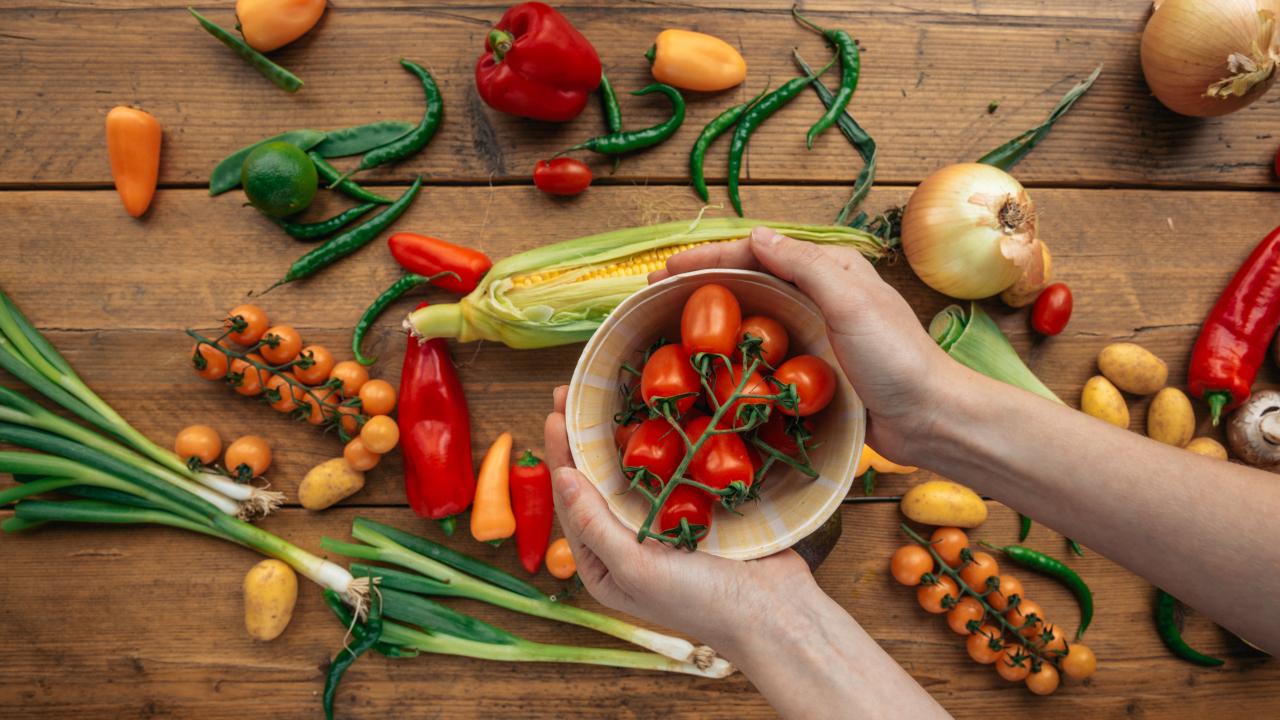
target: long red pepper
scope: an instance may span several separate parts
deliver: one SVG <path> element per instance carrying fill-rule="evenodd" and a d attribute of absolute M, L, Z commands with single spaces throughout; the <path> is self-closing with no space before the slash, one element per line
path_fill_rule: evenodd
<path fill-rule="evenodd" d="M 1213 424 L 1217 425 L 1223 412 L 1237 407 L 1249 398 L 1252 384 L 1280 324 L 1280 227 L 1277 227 L 1257 246 L 1226 287 L 1203 325 L 1193 350 L 1188 375 L 1188 387 L 1192 394 L 1205 400 L 1210 407 Z"/>
<path fill-rule="evenodd" d="M 470 507 L 476 486 L 472 463 L 469 414 L 463 389 L 443 339 L 420 340 L 411 333 L 408 338 L 399 390 L 398 419 L 401 449 L 405 471 L 405 488 L 409 505 L 417 515 L 438 520 L 446 533 L 452 535 L 456 522 L 456 515 Z"/>
<path fill-rule="evenodd" d="M 516 521 L 515 535 L 518 554 L 523 567 L 531 574 L 536 574 L 543 560 L 551 535 L 554 507 L 550 472 L 546 464 L 529 450 L 510 467 L 509 490 Z"/>
<path fill-rule="evenodd" d="M 429 278 L 447 272 L 453 273 L 458 276 L 443 275 L 433 280 L 431 284 L 456 293 L 467 294 L 474 290 L 493 264 L 492 260 L 482 252 L 450 243 L 436 238 L 405 232 L 397 232 L 388 237 L 388 247 L 395 261 L 407 271 Z"/>

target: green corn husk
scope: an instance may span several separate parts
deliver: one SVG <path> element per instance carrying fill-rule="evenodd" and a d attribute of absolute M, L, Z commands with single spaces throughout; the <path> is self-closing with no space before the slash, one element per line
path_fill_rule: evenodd
<path fill-rule="evenodd" d="M 590 274 L 642 254 L 706 242 L 733 240 L 747 237 L 753 227 L 764 225 L 798 240 L 855 248 L 874 263 L 890 254 L 884 242 L 863 230 L 841 226 L 808 225 L 735 218 L 698 219 L 691 222 L 681 221 L 617 230 L 545 246 L 504 259 L 493 266 L 476 290 L 455 304 L 433 305 L 414 311 L 406 324 L 422 338 L 455 338 L 464 342 L 491 339 L 522 350 L 585 342 L 623 299 L 646 286 L 647 274 L 643 272 L 585 279 Z M 518 287 L 515 279 L 538 274 L 549 276 L 531 285 Z"/>
<path fill-rule="evenodd" d="M 972 303 L 968 312 L 958 305 L 949 306 L 935 316 L 929 326 L 929 334 L 953 359 L 982 374 L 1057 402 L 1063 403 L 1023 362 L 998 326 L 976 303 Z"/>

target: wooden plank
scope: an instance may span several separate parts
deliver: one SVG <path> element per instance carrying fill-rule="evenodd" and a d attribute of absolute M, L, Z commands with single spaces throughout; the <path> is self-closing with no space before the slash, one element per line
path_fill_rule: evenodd
<path fill-rule="evenodd" d="M 0 70 L 9 80 L 0 91 L 0 104 L 12 108 L 11 141 L 0 153 L 0 187 L 106 185 L 109 181 L 101 132 L 103 115 L 115 103 L 137 103 L 158 115 L 167 132 L 161 179 L 166 183 L 203 184 L 216 160 L 252 140 L 300 125 L 327 128 L 389 118 L 417 119 L 422 95 L 394 61 L 405 54 L 433 68 L 445 96 L 447 121 L 429 150 L 393 168 L 370 172 L 369 182 L 403 182 L 420 173 L 432 181 L 525 182 L 536 160 L 601 130 L 595 106 L 570 125 L 548 125 L 502 116 L 484 107 L 473 91 L 473 63 L 487 24 L 498 17 L 502 5 L 456 7 L 344 6 L 330 11 L 317 33 L 275 54 L 309 83 L 296 97 L 281 93 L 199 30 L 181 7 L 154 8 L 128 0 L 128 11 L 31 7 L 0 9 Z M 834 3 L 816 6 L 819 20 L 854 31 L 867 49 L 855 112 L 880 144 L 880 181 L 912 184 L 946 162 L 973 159 L 1041 119 L 1062 92 L 1101 62 L 1108 66 L 1095 89 L 1019 169 L 1019 177 L 1036 184 L 1271 187 L 1276 101 L 1267 99 L 1227 119 L 1200 121 L 1174 117 L 1150 99 L 1135 58 L 1146 3 L 1070 3 L 1052 10 L 1028 0 L 974 3 L 961 9 L 932 0 L 917 14 L 913 5 L 865 6 L 841 14 Z M 627 160 L 611 182 L 684 183 L 689 145 L 701 126 L 726 106 L 794 74 L 789 51 L 796 45 L 814 62 L 825 54 L 820 40 L 787 18 L 788 1 L 742 8 L 685 10 L 645 5 L 569 8 L 570 18 L 601 46 L 607 71 L 621 90 L 638 88 L 650 81 L 641 55 L 661 27 L 686 26 L 724 34 L 741 47 L 753 70 L 748 87 L 709 97 L 692 97 L 686 125 L 672 142 Z M 850 180 L 858 167 L 842 136 L 830 131 L 810 153 L 802 149 L 804 130 L 820 112 L 817 99 L 808 93 L 768 122 L 751 146 L 744 176 L 751 182 L 833 182 Z M 627 99 L 624 110 L 628 128 L 652 124 L 669 111 L 661 100 Z M 724 174 L 722 147 L 712 153 L 707 172 L 719 183 Z M 230 9 L 210 9 L 213 20 L 231 26 Z M 595 159 L 597 175 L 607 176 L 607 160 Z M 165 62 L 156 62 L 156 47 L 165 47 Z M 999 112 L 987 114 L 989 102 L 1000 101 Z M 414 42 L 425 30 L 431 42 Z"/>
<path fill-rule="evenodd" d="M 211 540 L 164 529 L 47 528 L 27 535 L 0 538 L 6 560 L 6 602 L 0 605 L 0 633 L 17 641 L 0 658 L 0 715 L 233 717 L 316 717 L 326 663 L 342 641 L 343 630 L 328 613 L 314 587 L 304 583 L 292 625 L 280 639 L 269 644 L 251 643 L 241 629 L 240 582 L 256 556 Z M 770 717 L 772 712 L 741 675 L 721 682 L 564 665 L 511 665 L 440 656 L 392 662 L 372 655 L 353 666 L 337 700 L 343 717 L 470 717 L 514 711 L 522 717 L 559 717 L 571 714 L 617 717 Z M 1203 717 L 1228 711 L 1235 716 L 1266 716 L 1273 708 L 1280 669 L 1201 617 L 1190 616 L 1185 635 L 1198 648 L 1229 659 L 1221 670 L 1200 669 L 1172 658 L 1156 637 L 1150 619 L 1151 589 L 1146 583 L 1092 552 L 1072 562 L 1095 590 L 1098 611 L 1087 640 L 1101 660 L 1098 675 L 1083 684 L 1070 682 L 1051 700 L 1055 713 L 1093 718 L 1148 717 Z M 960 641 L 939 618 L 920 612 L 910 592 L 887 577 L 887 557 L 902 541 L 895 507 L 877 505 L 845 508 L 845 537 L 818 574 L 819 583 L 957 717 L 986 717 L 994 701 L 1011 714 L 1041 711 L 1045 703 L 968 660 Z M 593 633 L 470 603 L 462 606 L 479 617 L 538 641 L 617 646 Z M 316 548 L 320 535 L 346 537 L 353 511 L 335 510 L 316 516 L 289 510 L 265 527 L 306 547 Z M 1051 580 L 1022 572 L 1020 578 L 1053 619 L 1070 628 L 1078 620 L 1073 599 Z M 974 537 L 1000 542 L 1011 541 L 1017 519 L 1011 511 L 994 505 L 991 519 Z M 455 540 L 452 545 L 515 571 L 512 550 Z M 430 534 L 436 531 L 401 509 L 363 511 L 366 515 Z M 1029 542 L 1057 553 L 1061 538 L 1039 527 Z M 535 582 L 548 591 L 556 587 L 544 572 Z M 582 595 L 573 602 L 598 608 Z"/>

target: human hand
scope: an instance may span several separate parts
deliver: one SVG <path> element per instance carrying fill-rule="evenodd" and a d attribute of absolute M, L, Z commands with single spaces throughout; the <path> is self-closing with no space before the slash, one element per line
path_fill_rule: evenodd
<path fill-rule="evenodd" d="M 756 227 L 747 240 L 709 244 L 672 256 L 664 269 L 649 275 L 651 284 L 672 275 L 708 268 L 738 268 L 765 271 L 794 284 L 821 309 L 837 360 L 867 408 L 869 416 L 867 442 L 899 463 L 922 464 L 921 440 L 928 437 L 948 396 L 955 392 L 960 366 L 949 359 L 926 332 L 905 299 L 882 279 L 868 261 L 853 249 L 803 242 L 781 235 L 766 227 Z"/>

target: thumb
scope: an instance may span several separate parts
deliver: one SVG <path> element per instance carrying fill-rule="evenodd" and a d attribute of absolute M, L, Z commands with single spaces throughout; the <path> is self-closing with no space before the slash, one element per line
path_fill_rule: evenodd
<path fill-rule="evenodd" d="M 765 268 L 778 277 L 793 283 L 819 306 L 830 321 L 841 321 L 850 303 L 851 291 L 868 287 L 868 283 L 878 282 L 879 278 L 868 261 L 852 248 L 825 246 L 810 242 L 800 241 L 778 233 L 769 228 L 761 226 L 753 229 L 750 238 L 752 250 Z"/>
<path fill-rule="evenodd" d="M 614 515 L 599 492 L 580 471 L 570 467 L 562 467 L 554 472 L 553 483 L 557 512 L 563 529 L 576 555 L 580 548 L 587 548 L 608 567 L 626 566 L 628 556 L 638 548 L 634 535 L 624 527 Z"/>

